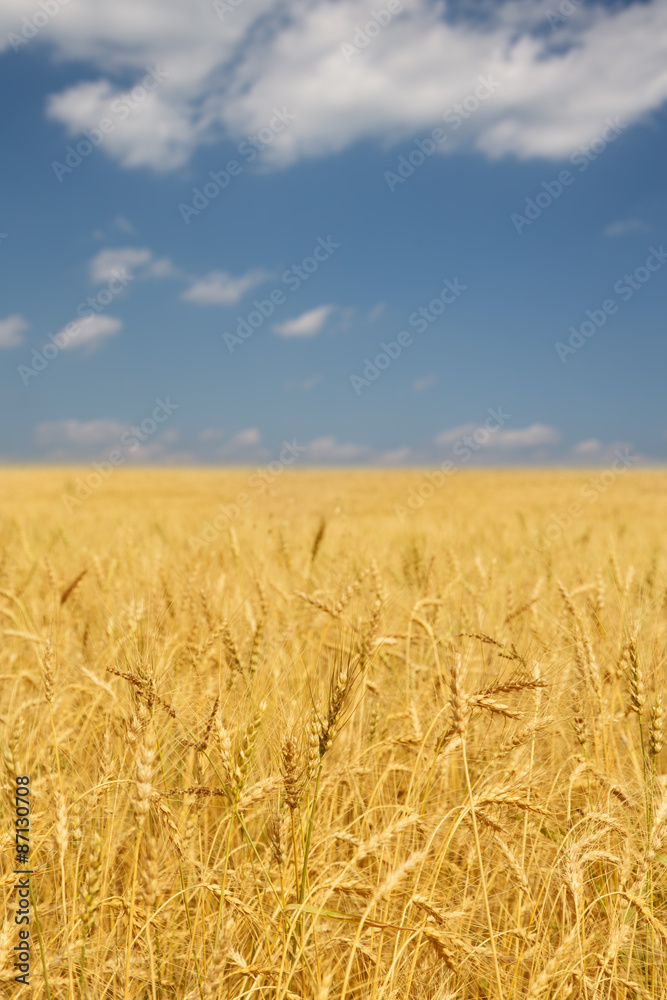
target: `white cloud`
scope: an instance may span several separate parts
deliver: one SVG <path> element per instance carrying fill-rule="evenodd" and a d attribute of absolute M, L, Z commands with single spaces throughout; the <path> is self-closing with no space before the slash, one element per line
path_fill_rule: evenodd
<path fill-rule="evenodd" d="M 466 437 L 472 437 L 478 448 L 508 451 L 518 451 L 536 448 L 542 446 L 557 444 L 561 438 L 561 434 L 555 428 L 536 423 L 524 428 L 510 429 L 499 428 L 486 431 L 483 425 L 469 423 L 452 429 L 440 432 L 435 439 L 435 444 L 442 448 L 452 446 Z"/>
<path fill-rule="evenodd" d="M 133 225 L 128 219 L 121 215 L 115 217 L 112 223 L 112 228 L 129 235 L 134 235 L 136 231 Z M 107 235 L 104 230 L 97 228 L 92 232 L 92 238 L 99 241 L 107 238 Z"/>
<path fill-rule="evenodd" d="M 301 381 L 288 383 L 285 387 L 287 390 L 296 389 L 307 391 L 313 388 L 322 381 L 322 376 L 318 374 L 310 377 Z"/>
<path fill-rule="evenodd" d="M 297 116 L 266 148 L 265 158 L 277 164 L 334 153 L 369 137 L 387 146 L 419 134 L 442 122 L 444 112 L 473 92 L 479 75 L 491 76 L 502 85 L 440 147 L 445 154 L 463 146 L 493 158 L 503 156 L 560 158 L 600 134 L 607 116 L 634 123 L 662 106 L 667 98 L 667 4 L 658 2 L 587 6 L 551 33 L 545 17 L 546 5 L 527 0 L 483 5 L 484 18 L 477 18 L 474 7 L 414 0 L 364 49 L 346 61 L 340 48 L 369 17 L 367 0 L 257 0 L 239 5 L 221 24 L 210 0 L 121 0 L 105 5 L 70 0 L 67 10 L 52 18 L 38 36 L 52 45 L 59 59 L 93 64 L 102 78 L 82 80 L 50 98 L 47 113 L 74 136 L 108 116 L 115 125 L 99 148 L 126 167 L 147 166 L 160 172 L 184 165 L 195 150 L 226 134 L 236 140 L 268 124 L 277 105 Z M 156 62 L 169 75 L 125 118 L 115 109 L 129 78 L 136 84 Z M 0 13 L 0 46 L 8 47 L 7 32 L 20 30 L 22 16 L 34 13 L 34 0 L 5 0 Z"/>
<path fill-rule="evenodd" d="M 221 428 L 208 427 L 200 432 L 199 439 L 202 442 L 208 442 L 220 440 L 224 435 L 224 430 Z"/>
<path fill-rule="evenodd" d="M 200 143 L 203 123 L 202 112 L 193 115 L 188 106 L 187 96 L 178 87 L 171 90 L 173 101 L 164 85 L 161 90 L 150 94 L 139 104 L 127 103 L 126 90 L 105 79 L 77 83 L 58 94 L 52 94 L 47 104 L 47 116 L 65 126 L 68 136 L 77 136 L 85 129 L 97 128 L 101 120 L 106 119 L 114 124 L 113 130 L 106 134 L 100 148 L 109 153 L 125 167 L 149 167 L 162 173 L 182 166 Z M 135 62 L 128 50 L 131 45 L 129 37 L 120 47 L 118 56 L 131 64 Z M 145 74 L 138 70 L 136 78 L 138 84 Z M 200 84 L 205 91 L 205 81 L 201 78 Z M 151 4 L 144 3 L 144 9 Z"/>
<path fill-rule="evenodd" d="M 219 448 L 218 455 L 222 460 L 234 462 L 249 462 L 262 460 L 269 456 L 269 451 L 261 444 L 261 434 L 258 428 L 253 427 L 242 430 L 234 435 Z"/>
<path fill-rule="evenodd" d="M 271 274 L 261 269 L 256 269 L 236 277 L 225 271 L 213 271 L 200 279 L 194 279 L 191 287 L 182 293 L 181 299 L 201 305 L 229 305 L 237 303 L 247 291 L 259 285 L 270 278 Z"/>
<path fill-rule="evenodd" d="M 95 347 L 106 338 L 114 335 L 119 332 L 123 325 L 120 319 L 107 315 L 93 315 L 76 321 L 76 328 L 74 332 L 67 333 L 67 328 L 63 329 L 57 336 L 63 335 L 66 339 L 66 343 L 62 349 L 65 350 L 85 345 L 89 347 Z"/>
<path fill-rule="evenodd" d="M 442 431 L 435 436 L 434 442 L 437 446 L 445 448 L 453 444 L 462 439 L 464 435 L 472 433 L 478 426 L 473 423 L 469 423 Z"/>
<path fill-rule="evenodd" d="M 603 447 L 602 443 L 598 439 L 592 438 L 580 442 L 571 449 L 573 455 L 579 456 L 594 455 L 600 453 Z"/>
<path fill-rule="evenodd" d="M 437 375 L 431 374 L 415 380 L 412 382 L 412 387 L 415 392 L 419 393 L 431 387 L 437 383 Z"/>
<path fill-rule="evenodd" d="M 101 251 L 93 257 L 89 263 L 89 271 L 91 279 L 94 284 L 104 284 L 110 281 L 119 274 L 126 274 L 132 277 L 165 279 L 163 278 L 185 278 L 183 271 L 174 265 L 170 258 L 166 257 L 156 258 L 152 250 L 148 248 L 121 247 L 119 248 L 108 248 Z"/>
<path fill-rule="evenodd" d="M 14 314 L 0 321 L 0 349 L 9 349 L 20 345 L 23 341 L 23 332 L 29 327 L 29 323 L 20 315 Z"/>
<path fill-rule="evenodd" d="M 236 277 L 225 271 L 213 271 L 200 278 L 188 275 L 168 257 L 157 257 L 150 248 L 121 247 L 103 249 L 93 257 L 89 264 L 90 277 L 94 284 L 105 284 L 120 273 L 128 274 L 132 277 L 163 279 L 172 278 L 188 282 L 189 287 L 181 293 L 180 299 L 200 305 L 231 305 L 237 303 L 245 293 L 273 276 L 270 272 L 257 268 Z"/>
<path fill-rule="evenodd" d="M 592 438 L 581 441 L 568 450 L 570 458 L 577 464 L 601 466 L 613 464 L 616 460 L 630 452 L 634 457 L 634 461 L 640 461 L 644 458 L 636 452 L 633 445 L 626 441 L 614 441 L 606 444 L 598 439 Z"/>
<path fill-rule="evenodd" d="M 370 455 L 371 449 L 366 446 L 353 443 L 339 443 L 334 436 L 324 436 L 313 440 L 307 444 L 304 457 L 312 461 L 325 464 L 329 462 L 336 463 L 350 461 L 354 462 Z"/>
<path fill-rule="evenodd" d="M 124 248 L 111 248 L 102 250 L 90 261 L 89 268 L 91 280 L 95 284 L 105 284 L 115 277 L 118 272 L 132 274 L 138 269 L 148 265 L 153 259 L 153 252 L 147 248 L 140 248 L 126 247 Z"/>
<path fill-rule="evenodd" d="M 377 464 L 385 464 L 396 465 L 401 464 L 409 459 L 412 454 L 412 450 L 408 446 L 404 446 L 394 449 L 385 451 L 380 453 L 377 459 Z"/>
<path fill-rule="evenodd" d="M 412 449 L 406 446 L 379 451 L 367 445 L 354 442 L 340 442 L 333 434 L 317 438 L 307 443 L 303 455 L 303 461 L 323 465 L 349 464 L 362 463 L 366 465 L 401 465 L 413 457 Z"/>
<path fill-rule="evenodd" d="M 650 227 L 644 222 L 637 218 L 630 218 L 625 220 L 620 220 L 607 226 L 604 231 L 604 235 L 611 238 L 626 235 L 632 233 L 644 233 L 648 232 Z"/>
<path fill-rule="evenodd" d="M 41 447 L 71 447 L 83 449 L 97 448 L 117 442 L 125 426 L 111 418 L 101 418 L 88 421 L 82 421 L 74 419 L 42 422 L 35 428 L 35 443 Z"/>
<path fill-rule="evenodd" d="M 385 302 L 378 302 L 370 311 L 367 316 L 367 320 L 370 324 L 374 322 L 381 317 L 385 310 L 386 306 Z"/>
<path fill-rule="evenodd" d="M 298 316 L 273 325 L 273 331 L 282 336 L 290 337 L 313 336 L 319 333 L 329 316 L 333 311 L 335 307 L 329 304 L 321 306 L 305 312 Z"/>
<path fill-rule="evenodd" d="M 545 445 L 557 444 L 561 438 L 561 433 L 554 428 L 536 422 L 528 427 L 512 430 L 499 429 L 491 434 L 488 447 L 506 450 L 515 450 L 528 449 Z"/>
<path fill-rule="evenodd" d="M 248 428 L 236 434 L 232 440 L 232 443 L 244 446 L 258 444 L 261 438 L 260 431 L 256 428 Z"/>
<path fill-rule="evenodd" d="M 115 228 L 127 234 L 134 234 L 135 230 L 133 225 L 128 219 L 121 215 L 119 215 L 114 220 L 113 224 Z"/>
<path fill-rule="evenodd" d="M 183 278 L 183 273 L 180 268 L 176 267 L 169 257 L 162 257 L 154 260 L 150 263 L 147 270 L 147 274 L 151 277 L 162 279 L 163 278 Z"/>
<path fill-rule="evenodd" d="M 185 450 L 177 451 L 174 447 L 181 440 L 178 429 L 170 428 L 146 441 L 138 444 L 135 437 L 125 438 L 125 434 L 131 427 L 113 418 L 99 418 L 88 421 L 73 419 L 46 421 L 37 425 L 34 432 L 34 441 L 38 448 L 46 450 L 46 458 L 55 461 L 80 461 L 93 459 L 108 460 L 109 451 L 119 451 L 123 458 L 123 463 L 140 464 L 156 461 L 172 463 L 194 463 L 197 456 Z"/>

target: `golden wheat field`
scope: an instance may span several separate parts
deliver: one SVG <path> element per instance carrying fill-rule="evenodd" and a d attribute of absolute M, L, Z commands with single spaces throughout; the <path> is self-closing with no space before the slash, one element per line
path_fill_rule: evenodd
<path fill-rule="evenodd" d="M 0 937 L 3 996 L 99 1000 L 221 998 L 336 1000 L 436 1000 L 664 997 L 667 989 L 667 801 L 662 700 L 667 642 L 666 474 L 629 471 L 598 489 L 596 472 L 457 472 L 412 512 L 407 501 L 425 483 L 424 472 L 288 471 L 245 493 L 250 500 L 226 526 L 204 529 L 247 488 L 249 471 L 118 470 L 78 505 L 66 502 L 83 470 L 2 470 L 0 570 L 3 917 Z M 15 812 L 17 776 L 29 790 L 30 986 L 17 984 L 15 962 L 19 939 Z"/>

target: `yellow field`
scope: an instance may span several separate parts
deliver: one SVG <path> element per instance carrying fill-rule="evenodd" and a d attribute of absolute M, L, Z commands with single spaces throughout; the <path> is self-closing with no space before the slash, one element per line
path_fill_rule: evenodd
<path fill-rule="evenodd" d="M 3 631 L 0 730 L 5 770 L 2 818 L 4 925 L 0 934 L 2 995 L 102 1000 L 212 997 L 341 1000 L 664 997 L 667 990 L 667 787 L 662 747 L 667 611 L 667 474 L 656 472 L 459 472 L 434 486 L 424 472 L 279 471 L 261 480 L 240 471 L 119 470 L 91 489 L 90 469 L 1 471 L 0 627 Z M 30 794 L 30 987 L 16 982 L 17 910 L 15 826 L 17 775 Z"/>

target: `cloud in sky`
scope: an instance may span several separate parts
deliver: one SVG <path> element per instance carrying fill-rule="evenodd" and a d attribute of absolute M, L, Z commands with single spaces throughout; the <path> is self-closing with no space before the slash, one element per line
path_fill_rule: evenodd
<path fill-rule="evenodd" d="M 269 452 L 262 444 L 260 430 L 254 426 L 237 432 L 228 440 L 223 442 L 216 453 L 220 460 L 233 462 L 248 463 L 265 460 L 269 457 Z"/>
<path fill-rule="evenodd" d="M 380 318 L 384 312 L 386 308 L 386 303 L 382 302 L 378 302 L 370 311 L 367 317 L 367 321 L 370 323 L 376 322 Z"/>
<path fill-rule="evenodd" d="M 188 282 L 189 287 L 181 293 L 181 299 L 198 305 L 234 305 L 250 290 L 272 277 L 271 273 L 260 268 L 253 269 L 241 275 L 235 276 L 225 271 L 218 270 L 212 271 L 200 278 L 188 275 L 173 263 L 169 257 L 157 257 L 152 250 L 146 247 L 120 247 L 101 250 L 90 260 L 89 269 L 92 282 L 97 285 L 108 283 L 121 272 L 132 277 L 163 279 L 174 278 Z"/>
<path fill-rule="evenodd" d="M 19 314 L 13 314 L 0 321 L 0 349 L 9 349 L 20 345 L 23 341 L 23 332 L 29 327 L 29 323 Z"/>
<path fill-rule="evenodd" d="M 313 336 L 319 333 L 335 307 L 330 304 L 320 306 L 272 326 L 273 331 L 281 336 L 288 337 L 306 337 Z"/>
<path fill-rule="evenodd" d="M 604 235 L 611 238 L 636 233 L 649 233 L 650 227 L 640 219 L 636 218 L 630 218 L 612 223 L 607 226 L 604 231 Z"/>
<path fill-rule="evenodd" d="M 413 391 L 420 393 L 433 386 L 437 383 L 437 377 L 435 374 L 431 374 L 414 380 L 412 384 Z"/>
<path fill-rule="evenodd" d="M 523 0 L 483 7 L 484 18 L 471 5 L 454 8 L 424 0 L 413 0 L 369 45 L 346 60 L 341 48 L 369 18 L 368 5 L 360 0 L 311 0 L 256 0 L 241 4 L 221 22 L 209 0 L 122 0 L 102 7 L 72 0 L 63 16 L 53 17 L 38 36 L 51 45 L 59 59 L 92 63 L 101 77 L 82 80 L 49 98 L 47 114 L 72 136 L 108 117 L 115 125 L 99 148 L 126 167 L 146 166 L 158 171 L 174 170 L 188 161 L 194 151 L 225 133 L 235 141 L 269 124 L 277 104 L 296 116 L 265 149 L 264 159 L 281 166 L 305 158 L 336 153 L 366 138 L 389 146 L 441 123 L 447 111 L 473 93 L 480 75 L 500 85 L 440 147 L 445 154 L 463 146 L 493 159 L 504 156 L 561 158 L 601 133 L 607 116 L 633 123 L 660 107 L 667 98 L 667 5 L 661 2 L 590 6 L 550 32 L 543 5 Z M 10 0 L 0 12 L 0 46 L 8 47 L 7 32 L 20 30 L 21 16 L 33 13 L 32 0 Z M 149 66 L 163 78 L 137 107 L 123 114 L 128 77 L 140 86 Z"/>
<path fill-rule="evenodd" d="M 171 464 L 189 464 L 196 460 L 196 454 L 177 448 L 181 434 L 176 428 L 170 428 L 142 441 L 135 435 L 129 422 L 125 424 L 114 418 L 100 418 L 87 421 L 71 418 L 62 420 L 44 421 L 36 426 L 33 437 L 37 448 L 45 451 L 49 460 L 67 462 L 71 461 L 80 462 L 95 459 L 107 460 L 110 452 L 115 451 L 122 456 L 121 464 L 128 462 L 135 464 L 155 462 Z"/>
<path fill-rule="evenodd" d="M 578 465 L 592 465 L 597 466 L 613 464 L 620 456 L 630 454 L 634 456 L 634 461 L 643 461 L 645 457 L 636 451 L 633 445 L 626 441 L 613 441 L 607 444 L 596 438 L 591 438 L 580 441 L 570 448 L 568 454 L 574 463 Z"/>
<path fill-rule="evenodd" d="M 561 439 L 561 434 L 557 429 L 540 423 L 535 423 L 525 428 L 507 429 L 501 427 L 487 432 L 484 440 L 477 441 L 474 437 L 475 432 L 480 429 L 480 424 L 468 423 L 464 425 L 440 432 L 435 439 L 435 444 L 440 447 L 445 448 L 452 446 L 467 436 L 472 436 L 479 448 L 490 450 L 511 451 L 520 451 L 548 445 L 557 444 Z"/>
<path fill-rule="evenodd" d="M 410 460 L 412 456 L 412 452 L 410 448 L 406 446 L 402 446 L 395 449 L 386 450 L 378 455 L 377 460 L 377 464 L 400 465 Z"/>
<path fill-rule="evenodd" d="M 259 443 L 261 437 L 259 429 L 255 428 L 248 428 L 236 434 L 233 440 L 235 444 L 242 445 L 254 445 Z"/>
<path fill-rule="evenodd" d="M 127 168 L 148 166 L 156 171 L 165 172 L 183 165 L 199 144 L 198 137 L 203 125 L 198 115 L 190 115 L 184 92 L 177 85 L 166 93 L 154 91 L 137 103 L 127 96 L 128 89 L 104 79 L 78 83 L 57 94 L 52 94 L 47 102 L 46 113 L 49 118 L 62 124 L 71 138 L 86 129 L 97 129 L 102 120 L 113 123 L 113 129 L 104 135 L 102 148 Z M 129 37 L 119 43 L 118 60 L 126 63 L 125 72 L 134 61 L 127 51 L 131 44 Z M 140 87 L 148 61 L 156 62 L 148 54 L 140 71 L 137 66 L 134 87 Z M 200 100 L 207 96 L 205 81 L 201 80 Z M 144 2 L 144 12 L 139 2 L 138 15 L 149 13 L 146 9 L 150 4 Z M 98 18 L 96 28 L 105 19 Z M 174 39 L 166 48 L 173 48 Z M 180 84 L 185 83 L 181 74 Z"/>
<path fill-rule="evenodd" d="M 256 426 L 229 433 L 217 426 L 191 432 L 190 442 L 182 443 L 183 433 L 175 428 L 167 428 L 137 448 L 134 437 L 132 448 L 125 439 L 131 425 L 110 416 L 88 420 L 69 418 L 41 422 L 34 428 L 33 439 L 36 446 L 53 461 L 75 461 L 103 457 L 111 448 L 118 448 L 133 462 L 156 462 L 188 464 L 199 461 L 218 464 L 263 465 L 276 458 L 276 451 L 265 444 L 261 430 Z M 460 451 L 454 451 L 454 464 L 483 465 L 491 452 L 494 463 L 511 465 L 532 457 L 558 464 L 565 459 L 568 465 L 597 467 L 611 464 L 629 449 L 637 462 L 643 458 L 628 442 L 604 443 L 596 438 L 586 439 L 570 447 L 565 452 L 552 448 L 561 441 L 561 433 L 545 424 L 535 424 L 509 432 L 501 428 L 492 434 L 488 441 L 467 446 L 465 455 Z M 437 449 L 414 449 L 404 444 L 389 448 L 378 448 L 358 440 L 342 440 L 333 433 L 310 439 L 298 438 L 298 463 L 306 465 L 357 465 L 382 467 L 419 466 L 436 468 L 442 461 L 442 447 L 451 447 L 469 435 L 475 440 L 474 433 L 480 427 L 471 423 L 441 433 L 436 439 Z"/>
<path fill-rule="evenodd" d="M 160 258 L 153 258 L 147 269 L 146 276 L 158 279 L 171 278 L 183 278 L 185 277 L 181 269 L 174 265 L 169 257 L 162 257 Z"/>
<path fill-rule="evenodd" d="M 596 455 L 602 450 L 603 446 L 600 440 L 595 438 L 591 438 L 582 441 L 571 448 L 572 454 L 577 456 Z"/>
<path fill-rule="evenodd" d="M 348 461 L 353 462 L 370 456 L 371 450 L 368 446 L 352 443 L 339 443 L 334 436 L 324 436 L 313 440 L 307 444 L 304 457 L 312 462 L 326 464 L 344 462 Z"/>
<path fill-rule="evenodd" d="M 152 250 L 145 248 L 124 247 L 126 248 L 108 248 L 101 251 L 92 258 L 89 265 L 90 278 L 94 284 L 104 284 L 116 277 L 114 272 L 121 271 L 133 275 L 135 271 L 143 268 L 152 262 L 154 256 Z"/>
<path fill-rule="evenodd" d="M 322 375 L 317 374 L 300 381 L 294 381 L 289 383 L 284 387 L 288 390 L 295 390 L 293 389 L 307 391 L 313 388 L 322 381 Z"/>
<path fill-rule="evenodd" d="M 131 222 L 126 217 L 119 215 L 114 219 L 113 226 L 119 230 L 127 234 L 135 234 L 135 229 Z"/>
<path fill-rule="evenodd" d="M 102 456 L 109 448 L 118 448 L 135 460 L 192 461 L 195 453 L 174 447 L 180 443 L 181 434 L 168 430 L 139 449 L 125 447 L 123 436 L 131 425 L 114 418 L 101 418 L 89 420 L 71 419 L 43 421 L 34 428 L 33 438 L 38 448 L 49 450 L 49 457 L 59 461 L 78 460 L 93 456 Z M 264 463 L 272 457 L 270 451 L 262 444 L 262 435 L 258 427 L 249 427 L 227 436 L 221 428 L 208 428 L 198 434 L 199 441 L 214 448 L 208 460 L 243 464 Z M 334 436 L 326 436 L 307 442 L 298 442 L 303 448 L 299 460 L 316 464 L 328 464 L 353 463 L 364 459 L 376 462 L 381 459 L 388 464 L 398 464 L 407 457 L 410 449 L 400 449 L 380 454 L 367 446 L 354 443 L 339 443 Z"/>
<path fill-rule="evenodd" d="M 269 279 L 273 275 L 261 269 L 256 269 L 235 277 L 226 271 L 213 271 L 199 279 L 193 279 L 191 286 L 180 295 L 183 300 L 200 305 L 232 305 L 237 303 L 245 293 Z"/>
<path fill-rule="evenodd" d="M 125 426 L 113 418 L 100 418 L 87 421 L 72 419 L 42 422 L 35 428 L 35 443 L 41 447 L 68 447 L 76 449 L 100 448 L 117 442 Z"/>
<path fill-rule="evenodd" d="M 188 279 L 182 270 L 174 265 L 169 257 L 157 257 L 151 249 L 146 247 L 119 247 L 103 249 L 96 254 L 89 263 L 90 280 L 97 285 L 110 282 L 121 273 L 131 277 L 164 279 L 169 278 Z"/>
<path fill-rule="evenodd" d="M 206 443 L 220 440 L 224 435 L 224 428 L 208 427 L 202 430 L 199 435 L 199 441 Z"/>
<path fill-rule="evenodd" d="M 491 435 L 489 447 L 508 450 L 532 448 L 543 445 L 551 445 L 559 443 L 561 439 L 561 433 L 556 429 L 537 422 L 525 428 L 513 429 L 501 429 Z"/>
<path fill-rule="evenodd" d="M 109 315 L 99 314 L 97 315 L 89 316 L 77 321 L 76 331 L 75 335 L 68 334 L 65 327 L 57 336 L 63 335 L 65 342 L 63 350 L 84 346 L 89 348 L 96 347 L 105 339 L 116 334 L 123 328 L 122 320 Z"/>

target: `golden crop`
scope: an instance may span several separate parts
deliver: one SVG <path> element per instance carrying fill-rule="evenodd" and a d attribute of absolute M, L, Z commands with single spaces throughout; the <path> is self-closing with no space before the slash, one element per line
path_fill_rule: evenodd
<path fill-rule="evenodd" d="M 289 471 L 248 492 L 249 502 L 229 524 L 207 530 L 219 510 L 244 492 L 249 471 L 119 470 L 77 506 L 66 503 L 82 470 L 3 470 L 0 508 L 1 745 L 4 763 L 2 820 L 4 924 L 0 932 L 0 989 L 5 996 L 96 1000 L 222 998 L 337 1000 L 520 1000 L 656 998 L 667 992 L 667 788 L 663 728 L 667 602 L 667 480 L 662 472 L 631 472 L 600 483 L 596 472 L 457 472 L 412 512 L 408 502 L 426 481 L 422 472 Z M 14 791 L 16 774 L 31 781 L 31 986 L 14 981 Z"/>

